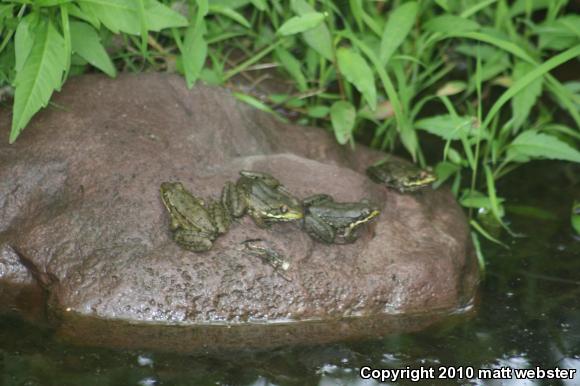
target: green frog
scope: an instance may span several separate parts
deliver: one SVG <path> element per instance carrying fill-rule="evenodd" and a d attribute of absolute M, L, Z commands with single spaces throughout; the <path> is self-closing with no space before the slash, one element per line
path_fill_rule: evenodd
<path fill-rule="evenodd" d="M 393 158 L 389 158 L 367 168 L 366 172 L 370 179 L 377 183 L 382 184 L 395 189 L 402 193 L 417 191 L 430 185 L 437 180 L 431 169 L 422 169 L 413 164 Z"/>
<path fill-rule="evenodd" d="M 324 194 L 318 194 L 305 199 L 303 203 L 305 210 L 305 214 L 303 224 L 305 231 L 313 238 L 325 243 L 350 243 L 356 241 L 359 236 L 358 230 L 365 224 L 369 222 L 380 214 L 379 209 L 374 205 L 366 201 L 346 203 L 336 202 L 331 196 Z"/>
<path fill-rule="evenodd" d="M 172 232 L 174 241 L 185 249 L 197 252 L 207 251 L 211 248 L 215 239 L 221 234 L 225 233 L 230 228 L 229 216 L 221 203 L 212 201 L 206 206 L 204 202 L 187 191 L 180 182 L 163 182 L 160 188 L 161 198 L 169 213 L 171 221 L 170 228 Z"/>
<path fill-rule="evenodd" d="M 264 228 L 270 227 L 270 223 L 299 220 L 303 218 L 303 211 L 302 206 L 298 199 L 291 195 L 288 191 L 277 179 L 266 173 L 250 171 L 240 171 L 241 177 L 237 180 L 236 185 L 230 182 L 226 183 L 222 192 L 222 203 L 233 218 L 241 217 L 247 213 L 253 219 L 257 226 Z"/>

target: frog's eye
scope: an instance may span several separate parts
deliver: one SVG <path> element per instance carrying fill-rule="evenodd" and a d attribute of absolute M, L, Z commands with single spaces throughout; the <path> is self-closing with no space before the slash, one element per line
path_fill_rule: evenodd
<path fill-rule="evenodd" d="M 287 213 L 288 211 L 288 206 L 286 205 L 281 205 L 280 208 L 279 207 L 281 213 Z"/>

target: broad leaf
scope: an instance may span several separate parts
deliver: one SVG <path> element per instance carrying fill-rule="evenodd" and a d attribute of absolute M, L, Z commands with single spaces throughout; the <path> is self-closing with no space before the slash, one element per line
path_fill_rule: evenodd
<path fill-rule="evenodd" d="M 362 93 L 371 110 L 375 110 L 377 105 L 376 94 L 376 87 L 372 70 L 363 57 L 351 49 L 342 47 L 337 50 L 337 56 L 338 66 L 342 75 Z"/>
<path fill-rule="evenodd" d="M 21 70 L 29 55 L 34 42 L 34 37 L 32 34 L 31 29 L 37 21 L 38 17 L 38 13 L 32 13 L 22 18 L 18 25 L 14 36 L 15 58 L 15 70 L 17 73 Z"/>
<path fill-rule="evenodd" d="M 328 28 L 325 23 L 321 23 L 320 25 L 308 31 L 303 32 L 302 35 L 307 44 L 320 55 L 329 61 L 333 61 L 333 56 L 332 39 Z M 315 12 L 315 9 L 310 6 L 305 0 L 292 0 L 291 5 L 292 10 L 297 14 L 303 16 L 303 15 Z"/>
<path fill-rule="evenodd" d="M 331 122 L 338 143 L 342 144 L 346 144 L 352 136 L 352 132 L 354 128 L 356 113 L 355 109 L 349 102 L 340 100 L 334 103 L 330 108 Z"/>
<path fill-rule="evenodd" d="M 135 35 L 141 35 L 141 22 L 138 4 L 133 0 L 78 0 L 80 7 L 90 12 L 104 24 L 109 29 L 115 33 L 123 32 Z M 188 25 L 187 20 L 181 15 L 155 0 L 144 0 L 144 13 L 146 24 L 148 30 L 159 31 L 162 29 L 172 27 L 180 27 Z"/>
<path fill-rule="evenodd" d="M 561 160 L 576 162 L 580 162 L 580 151 L 572 147 L 568 144 L 553 136 L 532 130 L 528 130 L 520 134 L 508 147 L 508 156 L 516 161 L 526 162 L 530 159 L 535 158 L 543 158 Z"/>
<path fill-rule="evenodd" d="M 246 20 L 244 16 L 236 11 L 229 7 L 223 6 L 217 6 L 212 4 L 209 8 L 211 13 L 218 13 L 230 18 L 240 24 L 247 28 L 251 28 L 251 24 Z"/>
<path fill-rule="evenodd" d="M 0 4 L 0 23 L 6 18 L 10 18 L 12 15 L 13 10 L 14 6 L 13 4 Z"/>
<path fill-rule="evenodd" d="M 15 91 L 12 126 L 10 136 L 10 143 L 14 142 L 22 130 L 27 124 L 35 113 L 42 107 L 46 106 L 54 90 L 60 87 L 66 64 L 65 60 L 64 39 L 55 28 L 50 21 L 42 20 L 30 31 L 34 41 L 29 55 L 17 75 L 14 83 Z"/>
<path fill-rule="evenodd" d="M 187 28 L 184 40 L 182 54 L 184 71 L 188 87 L 192 88 L 199 76 L 204 66 L 206 59 L 208 46 L 204 36 L 206 32 L 206 27 L 205 22 L 202 17 L 199 21 Z"/>
<path fill-rule="evenodd" d="M 386 24 L 382 35 L 380 47 L 380 59 L 382 64 L 387 64 L 393 54 L 406 38 L 415 22 L 419 8 L 416 2 L 407 2 L 392 11 Z"/>
<path fill-rule="evenodd" d="M 313 12 L 298 16 L 293 17 L 288 20 L 279 28 L 277 32 L 281 35 L 286 36 L 307 31 L 316 27 L 324 20 L 324 14 L 317 12 Z"/>
<path fill-rule="evenodd" d="M 307 107 L 307 113 L 310 117 L 317 118 L 321 118 L 326 117 L 329 113 L 329 107 L 322 105 L 313 105 L 315 106 L 311 106 Z"/>
<path fill-rule="evenodd" d="M 516 131 L 522 126 L 542 92 L 542 78 L 537 78 L 515 95 L 512 100 L 512 107 L 514 120 L 513 124 Z M 513 72 L 513 80 L 516 81 L 520 79 L 535 67 L 530 64 L 520 61 L 516 63 Z"/>
<path fill-rule="evenodd" d="M 97 31 L 88 24 L 81 22 L 74 22 L 70 22 L 72 50 L 84 59 L 90 64 L 112 77 L 116 77 L 116 70 L 106 51 L 100 41 Z"/>
<path fill-rule="evenodd" d="M 285 49 L 281 47 L 276 47 L 275 53 L 279 60 L 287 71 L 293 77 L 297 84 L 299 90 L 304 92 L 307 88 L 307 83 L 302 71 L 301 67 L 301 63 L 289 52 Z"/>
<path fill-rule="evenodd" d="M 266 0 L 251 0 L 252 4 L 259 10 L 261 11 L 265 11 L 267 8 Z"/>
<path fill-rule="evenodd" d="M 114 33 L 124 32 L 130 34 L 139 35 L 141 30 L 140 21 L 137 7 L 135 2 L 131 0 L 79 0 L 78 2 L 82 9 L 85 9 L 93 15 L 109 29 Z"/>
<path fill-rule="evenodd" d="M 189 24 L 187 20 L 184 16 L 165 5 L 153 0 L 145 1 L 145 15 L 147 30 L 158 31 L 166 28 L 177 27 L 183 27 Z"/>
<path fill-rule="evenodd" d="M 446 15 L 438 16 L 433 18 L 426 22 L 424 28 L 431 32 L 452 33 L 473 31 L 477 30 L 481 27 L 477 22 L 458 16 L 448 14 Z"/>
<path fill-rule="evenodd" d="M 569 14 L 571 15 L 566 15 L 556 20 L 550 20 L 535 28 L 535 31 L 539 37 L 539 45 L 541 49 L 545 49 L 562 50 L 574 45 L 580 41 L 580 15 Z"/>
<path fill-rule="evenodd" d="M 446 140 L 458 140 L 464 137 L 469 137 L 477 134 L 477 128 L 473 125 L 476 121 L 474 117 L 466 116 L 453 116 L 450 114 L 433 116 L 416 121 L 414 126 L 417 128 L 438 136 Z M 485 138 L 482 132 L 479 137 Z"/>

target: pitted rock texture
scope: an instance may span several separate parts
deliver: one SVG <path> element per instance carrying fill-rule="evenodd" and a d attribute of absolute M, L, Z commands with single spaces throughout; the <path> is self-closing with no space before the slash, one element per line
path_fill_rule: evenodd
<path fill-rule="evenodd" d="M 235 340 L 246 346 L 266 344 L 270 328 L 261 322 L 288 322 L 300 331 L 286 332 L 275 343 L 330 341 L 423 326 L 436 319 L 424 315 L 455 310 L 472 300 L 479 278 L 464 214 L 446 189 L 403 195 L 375 184 L 364 175 L 364 168 L 384 155 L 358 145 L 354 151 L 336 144 L 332 136 L 320 129 L 290 126 L 237 102 L 226 90 L 198 86 L 189 91 L 180 77 L 160 74 L 124 75 L 114 80 L 95 75 L 73 78 L 53 100 L 60 108 L 49 108 L 37 115 L 15 144 L 0 143 L 0 268 L 17 258 L 24 265 L 0 272 L 0 291 L 15 283 L 46 292 L 50 319 L 63 335 L 97 344 L 148 347 L 180 345 L 193 348 L 211 343 L 197 333 L 198 340 L 182 340 L 196 327 L 221 327 L 206 336 L 214 343 L 221 340 L 215 337 L 243 334 L 246 338 Z M 162 181 L 181 181 L 194 195 L 217 198 L 225 181 L 235 181 L 241 168 L 271 173 L 299 198 L 316 193 L 329 193 L 338 201 L 357 201 L 365 198 L 380 204 L 382 213 L 355 243 L 346 245 L 324 245 L 309 238 L 296 223 L 275 224 L 269 229 L 258 229 L 248 216 L 233 224 L 229 233 L 218 238 L 209 253 L 186 252 L 171 240 L 168 216 L 158 194 Z M 274 249 L 291 264 L 283 274 L 247 250 L 243 241 L 260 238 L 260 245 Z M 5 109 L 0 115 L 0 137 L 7 139 L 11 118 Z M 358 322 L 325 330 L 324 321 L 335 324 L 344 317 L 360 317 Z M 376 318 L 405 315 L 405 323 L 376 323 Z M 381 327 L 374 330 L 364 326 L 364 317 Z M 410 314 L 427 321 L 409 323 Z M 120 333 L 128 322 L 132 327 L 127 334 Z M 145 332 L 137 335 L 134 330 L 142 325 Z M 318 321 L 317 328 L 308 327 L 311 320 Z M 156 337 L 146 331 L 156 327 Z"/>

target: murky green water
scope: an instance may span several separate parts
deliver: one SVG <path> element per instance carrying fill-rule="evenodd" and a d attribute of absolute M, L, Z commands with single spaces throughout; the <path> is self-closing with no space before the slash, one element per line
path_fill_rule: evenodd
<path fill-rule="evenodd" d="M 478 368 L 499 369 L 506 366 L 513 368 L 567 368 L 576 370 L 576 379 L 563 381 L 547 380 L 429 380 L 420 384 L 529 385 L 580 385 L 580 239 L 574 237 L 569 222 L 569 211 L 574 197 L 580 198 L 580 167 L 547 162 L 515 173 L 508 185 L 500 186 L 500 193 L 512 203 L 519 214 L 508 213 L 512 229 L 524 236 L 516 238 L 502 237 L 511 249 L 485 244 L 488 261 L 486 280 L 482 283 L 481 294 L 476 313 L 451 318 L 443 324 L 420 333 L 391 336 L 363 342 L 260 352 L 233 353 L 219 357 L 83 349 L 62 345 L 52 339 L 50 331 L 40 330 L 11 319 L 0 319 L 0 386 L 29 385 L 295 385 L 377 385 L 378 381 L 360 379 L 359 369 L 366 366 L 386 369 L 452 366 L 472 366 L 476 374 Z M 555 218 L 540 219 L 522 213 L 522 206 L 537 206 L 551 213 Z M 395 384 L 415 384 L 410 381 L 402 381 Z"/>

